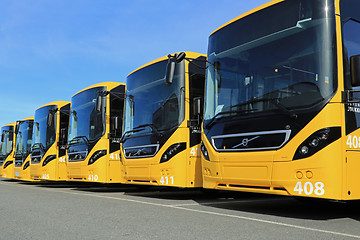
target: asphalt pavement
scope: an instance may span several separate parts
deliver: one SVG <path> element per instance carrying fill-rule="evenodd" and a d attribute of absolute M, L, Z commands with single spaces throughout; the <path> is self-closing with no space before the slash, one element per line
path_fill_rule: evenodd
<path fill-rule="evenodd" d="M 316 201 L 303 202 L 289 197 L 247 193 L 215 191 L 205 192 L 200 189 L 148 188 L 141 188 L 131 185 L 102 185 L 75 183 L 28 183 L 0 178 L 0 239 L 55 239 L 186 239 L 318 239 L 360 239 L 360 216 L 359 203 L 352 204 Z"/>

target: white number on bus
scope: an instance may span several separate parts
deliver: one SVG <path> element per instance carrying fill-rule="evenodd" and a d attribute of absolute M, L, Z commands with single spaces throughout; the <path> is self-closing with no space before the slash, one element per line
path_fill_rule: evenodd
<path fill-rule="evenodd" d="M 66 163 L 66 157 L 60 157 L 59 160 L 59 162 Z"/>
<path fill-rule="evenodd" d="M 200 156 L 199 152 L 199 148 L 197 147 L 193 147 L 192 149 L 191 147 L 190 154 L 193 156 Z"/>
<path fill-rule="evenodd" d="M 114 153 L 116 154 L 112 153 L 109 157 L 111 158 L 109 159 L 115 160 L 119 160 L 120 158 L 119 154 Z"/>
<path fill-rule="evenodd" d="M 89 175 L 88 180 L 91 181 L 98 181 L 98 175 L 94 174 L 96 175 Z"/>
<path fill-rule="evenodd" d="M 305 182 L 302 186 L 302 182 L 297 182 L 297 183 L 294 188 L 295 193 L 296 192 L 298 192 L 299 195 L 302 195 L 302 193 L 305 193 L 305 195 L 310 195 L 313 193 L 316 195 L 321 196 L 325 194 L 324 185 L 324 183 L 320 182 L 316 182 L 314 185 L 310 182 Z"/>
<path fill-rule="evenodd" d="M 356 136 L 349 135 L 347 139 L 347 140 L 346 144 L 350 147 L 348 148 L 360 148 L 360 137 Z"/>
<path fill-rule="evenodd" d="M 170 185 L 174 184 L 174 177 L 172 176 L 169 177 L 167 176 L 164 177 L 163 175 L 160 180 L 160 183 L 163 185 L 167 185 L 172 184 Z"/>
<path fill-rule="evenodd" d="M 43 174 L 42 177 L 42 179 L 49 179 L 49 177 L 50 179 L 49 174 Z"/>

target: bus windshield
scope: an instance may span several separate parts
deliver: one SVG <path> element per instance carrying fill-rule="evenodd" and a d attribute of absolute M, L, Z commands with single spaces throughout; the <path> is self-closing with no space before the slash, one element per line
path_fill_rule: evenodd
<path fill-rule="evenodd" d="M 165 82 L 165 77 L 167 62 L 166 60 L 151 65 L 137 71 L 128 76 L 127 81 L 127 94 L 125 110 L 125 118 L 124 129 L 125 133 L 132 134 L 138 133 L 141 134 L 153 132 L 169 130 L 180 125 L 184 118 L 184 100 L 185 96 L 184 85 L 184 69 L 185 65 L 184 62 L 177 64 L 172 85 L 167 85 Z"/>
<path fill-rule="evenodd" d="M 72 97 L 71 116 L 70 120 L 69 135 L 69 144 L 76 139 L 85 139 L 91 141 L 95 140 L 101 137 L 105 132 L 105 125 L 106 97 L 102 97 L 101 110 L 97 112 L 96 105 L 96 100 L 98 96 L 98 92 L 106 91 L 106 87 L 98 87 L 86 90 Z"/>
<path fill-rule="evenodd" d="M 209 40 L 208 59 L 211 63 L 207 71 L 206 90 L 206 99 L 204 119 L 207 123 L 215 118 L 226 113 L 239 117 L 252 114 L 260 114 L 264 112 L 284 111 L 295 112 L 301 109 L 312 107 L 316 104 L 329 100 L 336 90 L 335 54 L 334 47 L 335 37 L 335 20 L 334 1 L 314 0 L 294 0 L 292 1 L 284 1 L 249 15 L 230 24 L 219 30 L 210 36 Z"/>
<path fill-rule="evenodd" d="M 32 138 L 33 126 L 33 122 L 32 120 L 30 121 L 22 121 L 18 122 L 19 126 L 19 129 L 16 136 L 16 140 L 15 155 L 20 155 L 24 156 L 29 154 L 31 152 Z"/>
<path fill-rule="evenodd" d="M 43 150 L 44 151 L 46 151 L 52 146 L 56 139 L 56 122 L 57 113 L 53 114 L 54 115 L 48 114 L 52 111 L 50 110 L 56 111 L 57 107 L 56 105 L 49 105 L 36 110 L 34 120 L 33 131 L 33 135 L 32 148 L 35 149 L 39 148 Z"/>
<path fill-rule="evenodd" d="M 5 136 L 4 140 L 0 145 L 0 156 L 5 157 L 5 158 L 12 152 L 13 146 L 13 131 L 15 129 L 11 126 L 6 126 L 1 128 L 1 134 L 4 134 Z"/>

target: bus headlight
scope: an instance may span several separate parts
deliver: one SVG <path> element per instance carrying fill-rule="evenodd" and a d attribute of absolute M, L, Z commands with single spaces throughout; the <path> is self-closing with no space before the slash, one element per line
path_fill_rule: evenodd
<path fill-rule="evenodd" d="M 30 165 L 30 161 L 28 161 L 24 164 L 23 169 L 24 170 L 26 170 Z"/>
<path fill-rule="evenodd" d="M 42 166 L 46 166 L 49 162 L 55 159 L 56 159 L 56 155 L 49 155 L 49 157 L 48 155 L 44 161 L 43 160 Z"/>
<path fill-rule="evenodd" d="M 180 143 L 177 143 L 172 145 L 165 151 L 160 160 L 160 163 L 163 163 L 168 161 L 174 156 L 182 151 L 186 149 L 186 143 L 184 142 Z"/>
<path fill-rule="evenodd" d="M 293 160 L 296 160 L 306 158 L 311 156 L 328 145 L 335 141 L 341 137 L 341 127 L 332 127 L 328 128 L 325 128 L 317 131 L 308 137 L 297 149 L 294 155 Z"/>
<path fill-rule="evenodd" d="M 90 158 L 88 164 L 89 165 L 93 164 L 93 163 L 101 157 L 106 155 L 107 153 L 107 151 L 105 150 L 99 150 L 95 152 L 94 152 L 92 156 Z"/>
<path fill-rule="evenodd" d="M 200 148 L 203 155 L 206 160 L 210 161 L 208 152 L 203 142 L 201 142 Z"/>

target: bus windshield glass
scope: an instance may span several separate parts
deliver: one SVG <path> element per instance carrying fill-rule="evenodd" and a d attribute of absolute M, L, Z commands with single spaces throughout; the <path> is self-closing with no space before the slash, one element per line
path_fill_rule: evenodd
<path fill-rule="evenodd" d="M 205 124 L 217 117 L 229 114 L 239 117 L 278 111 L 296 112 L 328 101 L 333 95 L 336 89 L 335 52 L 335 20 L 334 1 L 321 0 L 295 0 L 281 2 L 239 19 L 212 34 L 209 39 L 208 58 L 210 65 L 207 71 L 205 112 L 204 116 Z"/>
<path fill-rule="evenodd" d="M 79 93 L 72 97 L 71 106 L 71 114 L 69 132 L 69 141 L 70 145 L 75 139 L 80 139 L 78 140 L 85 139 L 91 141 L 99 139 L 105 132 L 105 125 L 106 97 L 101 97 L 101 109 L 99 112 L 96 108 L 97 97 L 99 96 L 99 92 L 106 91 L 106 87 L 95 87 L 97 88 L 92 88 Z"/>
<path fill-rule="evenodd" d="M 49 105 L 36 110 L 34 119 L 33 132 L 33 136 L 32 147 L 33 149 L 40 148 L 44 151 L 46 151 L 52 146 L 56 139 L 56 118 L 58 113 L 55 113 L 57 106 L 55 105 Z"/>
<path fill-rule="evenodd" d="M 32 140 L 33 125 L 33 121 L 20 121 L 22 122 L 18 122 L 19 126 L 19 128 L 18 132 L 16 136 L 16 140 L 15 155 L 22 155 L 24 156 L 29 154 L 31 150 Z"/>
<path fill-rule="evenodd" d="M 13 130 L 14 130 L 12 126 L 6 126 L 1 128 L 1 134 L 4 134 L 5 136 L 4 140 L 0 145 L 0 156 L 5 157 L 6 157 L 12 152 L 13 146 Z"/>
<path fill-rule="evenodd" d="M 168 60 L 165 60 L 148 66 L 137 71 L 128 76 L 127 81 L 127 94 L 125 110 L 125 120 L 124 129 L 125 133 L 130 134 L 140 133 L 138 134 L 150 133 L 156 131 L 162 131 L 169 130 L 180 125 L 184 118 L 184 102 L 185 96 L 184 81 L 185 65 L 184 61 L 176 65 L 175 75 L 171 85 L 167 85 L 165 82 L 165 75 Z"/>

